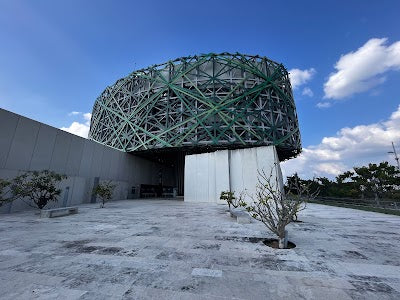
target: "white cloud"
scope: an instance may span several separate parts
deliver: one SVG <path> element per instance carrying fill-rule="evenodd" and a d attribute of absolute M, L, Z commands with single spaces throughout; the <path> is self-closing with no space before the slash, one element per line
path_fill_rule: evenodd
<path fill-rule="evenodd" d="M 80 113 L 78 114 L 82 114 L 84 121 L 85 122 L 81 123 L 75 121 L 68 127 L 64 127 L 60 128 L 60 129 L 79 136 L 86 138 L 88 137 L 88 135 L 90 127 L 91 113 L 83 113 L 85 114 Z"/>
<path fill-rule="evenodd" d="M 86 138 L 88 137 L 89 130 L 89 126 L 88 125 L 77 122 L 73 122 L 69 127 L 64 127 L 60 128 L 60 129 L 76 135 Z"/>
<path fill-rule="evenodd" d="M 90 125 L 91 118 L 92 114 L 90 113 L 85 113 L 84 112 L 83 117 L 85 120 L 87 125 Z"/>
<path fill-rule="evenodd" d="M 315 105 L 319 108 L 327 108 L 331 107 L 331 103 L 329 102 L 320 102 Z"/>
<path fill-rule="evenodd" d="M 400 104 L 398 108 L 387 120 L 381 122 L 368 125 L 361 125 L 350 128 L 348 127 L 343 128 L 334 136 L 323 138 L 320 144 L 304 148 L 302 154 L 295 158 L 282 163 L 282 168 L 286 177 L 297 171 L 300 176 L 310 178 L 314 176 L 326 176 L 331 178 L 353 167 L 367 164 L 371 162 L 380 162 L 386 160 L 393 164 L 395 163 L 393 157 L 386 153 L 391 150 L 391 142 L 400 141 Z"/>
<path fill-rule="evenodd" d="M 373 38 L 368 41 L 355 52 L 351 52 L 341 56 L 339 60 L 335 65 L 336 72 L 332 73 L 324 85 L 325 98 L 330 99 L 340 99 L 348 97 L 354 94 L 369 90 L 374 87 L 384 82 L 386 78 L 383 74 L 390 70 L 396 70 L 400 69 L 400 40 L 387 46 L 387 38 Z"/>
<path fill-rule="evenodd" d="M 297 69 L 293 69 L 289 70 L 289 76 L 291 83 L 293 89 L 295 89 L 311 80 L 314 75 L 316 72 L 314 68 L 310 68 L 310 69 L 303 70 Z"/>
<path fill-rule="evenodd" d="M 68 116 L 75 116 L 80 114 L 82 113 L 77 111 L 73 111 L 69 113 Z"/>
<path fill-rule="evenodd" d="M 312 91 L 309 87 L 305 87 L 302 92 L 302 95 L 309 96 L 309 97 L 313 97 L 314 93 Z"/>

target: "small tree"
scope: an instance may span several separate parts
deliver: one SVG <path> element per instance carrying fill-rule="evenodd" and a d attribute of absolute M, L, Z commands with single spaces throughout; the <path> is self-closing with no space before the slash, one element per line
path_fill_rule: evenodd
<path fill-rule="evenodd" d="M 243 201 L 243 193 L 240 194 L 238 199 L 235 195 L 235 192 L 226 191 L 222 191 L 220 195 L 220 200 L 228 202 L 227 203 L 230 211 L 231 207 L 231 205 L 235 208 L 239 207 L 240 206 L 244 206 L 241 204 L 245 203 Z"/>
<path fill-rule="evenodd" d="M 11 196 L 8 196 L 11 192 L 10 188 L 11 182 L 8 181 L 0 178 L 0 207 L 5 204 L 9 202 L 11 202 L 15 199 Z"/>
<path fill-rule="evenodd" d="M 288 182 L 288 193 L 281 189 L 277 178 L 273 178 L 274 167 L 269 176 L 263 171 L 259 172 L 258 181 L 255 195 L 250 195 L 253 202 L 249 204 L 245 203 L 246 209 L 253 218 L 261 222 L 270 230 L 278 236 L 279 244 L 279 248 L 287 248 L 286 226 L 294 220 L 298 212 L 306 208 L 306 201 L 316 197 L 317 193 L 311 194 L 310 191 L 310 184 L 305 184 L 301 182 L 297 176 L 294 176 L 290 182 Z"/>
<path fill-rule="evenodd" d="M 354 167 L 355 174 L 351 177 L 359 188 L 362 194 L 366 191 L 367 192 L 371 192 L 373 195 L 377 205 L 380 206 L 380 202 L 379 200 L 382 196 L 382 195 L 395 189 L 395 188 L 399 183 L 399 177 L 400 171 L 396 169 L 396 167 L 389 165 L 388 162 L 381 162 L 379 165 L 370 163 L 368 166 Z"/>
<path fill-rule="evenodd" d="M 62 180 L 67 178 L 67 176 L 55 173 L 55 172 L 47 170 L 41 171 L 29 171 L 25 173 L 14 178 L 11 184 L 11 190 L 15 198 L 20 198 L 24 200 L 29 197 L 28 205 L 41 209 L 43 209 L 48 203 L 52 201 L 56 202 L 58 199 L 58 197 L 61 193 L 61 189 L 57 188 L 57 186 Z"/>
<path fill-rule="evenodd" d="M 93 191 L 93 195 L 97 196 L 101 199 L 101 203 L 100 208 L 104 208 L 105 207 L 105 203 L 109 201 L 112 197 L 114 189 L 117 186 L 110 181 L 106 181 L 106 182 L 101 183 L 96 186 Z"/>

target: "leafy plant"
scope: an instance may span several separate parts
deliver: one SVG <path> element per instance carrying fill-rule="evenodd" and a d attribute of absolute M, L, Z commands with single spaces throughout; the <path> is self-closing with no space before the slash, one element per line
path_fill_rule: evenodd
<path fill-rule="evenodd" d="M 109 201 L 112 197 L 114 189 L 117 186 L 110 181 L 106 181 L 106 182 L 101 183 L 96 186 L 93 191 L 93 195 L 97 196 L 101 199 L 101 203 L 100 207 L 103 208 L 105 207 L 105 203 Z"/>
<path fill-rule="evenodd" d="M 235 192 L 227 191 L 222 191 L 220 195 L 220 200 L 228 202 L 227 203 L 230 211 L 231 207 L 231 205 L 235 208 L 239 207 L 240 206 L 244 206 L 243 195 L 243 193 L 240 194 L 238 199 L 235 195 Z"/>
<path fill-rule="evenodd" d="M 52 171 L 46 170 L 41 171 L 29 171 L 22 174 L 16 177 L 12 181 L 11 186 L 11 190 L 15 198 L 20 198 L 24 200 L 29 197 L 28 205 L 41 209 L 43 209 L 48 203 L 52 201 L 56 202 L 58 199 L 58 197 L 61 193 L 61 189 L 57 188 L 57 186 L 62 180 L 67 178 L 67 176 L 56 173 Z"/>
<path fill-rule="evenodd" d="M 11 202 L 15 199 L 11 196 L 6 196 L 9 195 L 11 193 L 10 188 L 11 182 L 0 178 L 0 207 L 5 204 L 9 202 Z"/>
<path fill-rule="evenodd" d="M 245 203 L 246 209 L 253 218 L 261 222 L 270 230 L 278 236 L 279 244 L 279 248 L 287 248 L 286 226 L 297 218 L 297 213 L 306 208 L 306 202 L 312 198 L 315 198 L 318 192 L 310 193 L 310 184 L 304 184 L 296 176 L 292 181 L 288 183 L 288 190 L 287 194 L 283 189 L 280 188 L 278 178 L 273 176 L 273 172 L 275 168 L 273 168 L 269 176 L 263 171 L 259 171 L 258 181 L 255 194 L 250 196 L 253 202 L 249 204 Z"/>
<path fill-rule="evenodd" d="M 395 167 L 388 164 L 388 162 L 381 162 L 379 165 L 370 163 L 368 166 L 358 167 L 354 167 L 354 176 L 351 176 L 351 178 L 355 183 L 360 190 L 363 196 L 365 192 L 371 192 L 374 196 L 377 205 L 380 206 L 379 200 L 383 194 L 391 191 L 395 189 L 400 182 L 399 176 L 400 172 Z"/>

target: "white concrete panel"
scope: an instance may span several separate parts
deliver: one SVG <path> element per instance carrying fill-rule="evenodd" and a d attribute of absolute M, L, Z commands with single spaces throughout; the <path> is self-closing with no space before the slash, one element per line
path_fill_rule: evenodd
<path fill-rule="evenodd" d="M 30 164 L 38 133 L 40 125 L 40 123 L 31 120 L 26 118 L 20 118 L 15 133 L 9 153 L 5 167 L 7 169 L 28 170 Z"/>
<path fill-rule="evenodd" d="M 47 125 L 41 124 L 36 141 L 36 143 L 30 165 L 29 169 L 32 170 L 39 170 L 37 171 L 48 169 L 50 168 L 50 165 L 53 151 L 58 130 Z"/>
<path fill-rule="evenodd" d="M 12 143 L 15 133 L 18 124 L 19 116 L 13 113 L 8 112 L 0 108 L 0 169 L 5 167 L 6 161 L 9 154 Z"/>
<path fill-rule="evenodd" d="M 215 172 L 216 159 L 215 152 L 213 153 L 208 153 L 207 160 L 208 175 L 208 179 L 207 186 L 208 184 L 207 193 L 207 202 L 215 202 L 216 186 L 216 170 Z"/>
<path fill-rule="evenodd" d="M 233 189 L 238 196 L 241 192 L 245 192 L 246 200 L 248 198 L 247 191 L 255 191 L 256 186 L 258 181 L 258 173 L 259 167 L 257 164 L 257 155 L 256 148 L 250 148 L 248 149 L 244 149 L 240 151 L 242 164 L 242 172 L 243 184 L 242 189 L 238 189 L 234 188 Z"/>
<path fill-rule="evenodd" d="M 201 154 L 197 155 L 196 168 L 197 171 L 196 176 L 196 180 L 197 184 L 195 188 L 196 192 L 196 201 L 207 202 L 208 202 L 208 178 L 209 176 L 208 161 L 210 154 L 208 153 L 203 153 L 205 154 Z"/>
<path fill-rule="evenodd" d="M 192 202 L 196 201 L 196 184 L 197 178 L 196 174 L 197 172 L 196 167 L 197 169 L 196 163 L 197 159 L 196 155 L 186 155 L 185 158 L 184 182 L 184 201 Z"/>
<path fill-rule="evenodd" d="M 231 191 L 235 191 L 239 192 L 244 190 L 243 176 L 242 161 L 242 156 L 241 151 L 244 151 L 241 149 L 237 150 L 231 150 L 230 153 L 230 183 Z"/>
<path fill-rule="evenodd" d="M 229 191 L 230 189 L 229 174 L 229 167 L 228 154 L 229 154 L 228 150 L 224 150 L 222 151 L 217 151 L 214 153 L 215 157 L 215 181 L 216 179 L 215 187 L 214 202 L 216 202 L 220 201 L 219 198 L 222 191 Z"/>
<path fill-rule="evenodd" d="M 257 164 L 260 171 L 263 170 L 268 176 L 271 171 L 271 168 L 274 166 L 275 162 L 275 158 L 274 147 L 260 147 L 256 148 L 257 153 L 256 154 Z"/>
<path fill-rule="evenodd" d="M 229 190 L 228 151 L 217 151 L 217 152 L 192 155 L 187 155 L 185 158 L 185 201 L 196 202 L 218 202 L 221 191 Z"/>
<path fill-rule="evenodd" d="M 271 146 L 272 147 L 261 147 L 257 148 L 257 163 L 260 170 L 264 170 L 267 176 L 271 175 L 271 179 L 275 182 L 276 181 L 280 189 L 284 188 L 283 187 L 283 182 L 281 170 L 276 148 Z"/>

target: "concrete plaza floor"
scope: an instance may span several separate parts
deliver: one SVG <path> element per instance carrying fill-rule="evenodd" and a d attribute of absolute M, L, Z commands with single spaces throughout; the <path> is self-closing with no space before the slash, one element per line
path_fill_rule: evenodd
<path fill-rule="evenodd" d="M 298 246 L 294 249 L 284 250 L 271 249 L 261 242 L 261 238 L 274 236 L 261 224 L 257 222 L 249 224 L 238 224 L 228 215 L 226 206 L 214 204 L 197 204 L 168 200 L 128 200 L 108 203 L 105 208 L 99 209 L 98 204 L 79 206 L 79 214 L 51 219 L 41 219 L 32 211 L 0 216 L 0 299 L 228 299 L 400 299 L 400 217 L 362 211 L 311 204 L 298 217 L 304 222 L 289 225 L 290 240 Z"/>

